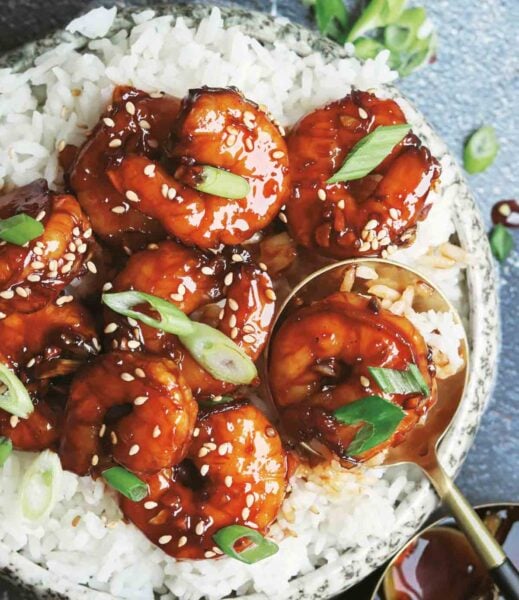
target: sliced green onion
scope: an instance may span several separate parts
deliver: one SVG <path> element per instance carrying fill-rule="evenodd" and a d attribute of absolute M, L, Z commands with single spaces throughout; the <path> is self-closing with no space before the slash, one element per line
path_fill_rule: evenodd
<path fill-rule="evenodd" d="M 334 416 L 341 422 L 348 425 L 354 425 L 360 423 L 364 424 L 348 447 L 347 452 L 353 456 L 361 454 L 387 440 L 391 437 L 406 414 L 400 407 L 379 396 L 369 396 L 350 403 L 334 411 Z"/>
<path fill-rule="evenodd" d="M 358 58 L 362 60 L 372 59 L 376 57 L 379 53 L 385 49 L 385 46 L 380 42 L 372 38 L 366 37 L 362 37 L 354 41 L 355 53 Z"/>
<path fill-rule="evenodd" d="M 321 34 L 333 39 L 342 44 L 346 41 L 346 30 L 348 23 L 348 13 L 343 0 L 316 0 L 314 9 L 318 28 Z"/>
<path fill-rule="evenodd" d="M 430 395 L 430 390 L 419 369 L 416 364 L 411 364 L 404 371 L 378 367 L 367 367 L 370 373 L 377 384 L 383 392 L 388 393 L 401 394 L 420 393 L 425 396 Z"/>
<path fill-rule="evenodd" d="M 122 467 L 116 466 L 103 471 L 102 476 L 109 485 L 129 499 L 135 502 L 139 502 L 149 495 L 149 489 L 147 484 L 132 473 Z"/>
<path fill-rule="evenodd" d="M 389 155 L 396 145 L 402 141 L 412 128 L 409 124 L 399 124 L 401 125 L 384 126 L 380 126 L 359 141 L 349 153 L 340 169 L 331 178 L 326 181 L 330 183 L 344 182 L 359 179 L 367 175 L 375 168 Z"/>
<path fill-rule="evenodd" d="M 245 178 L 225 170 L 206 165 L 202 167 L 200 175 L 203 180 L 193 186 L 199 191 L 218 196 L 230 199 L 239 199 L 244 198 L 250 193 L 250 186 L 248 182 Z"/>
<path fill-rule="evenodd" d="M 30 241 L 42 235 L 44 231 L 42 223 L 26 214 L 19 214 L 6 219 L 0 220 L 0 238 L 5 241 L 13 244 L 21 246 Z"/>
<path fill-rule="evenodd" d="M 239 525 L 232 525 L 223 528 L 213 535 L 213 539 L 217 545 L 223 552 L 229 556 L 247 564 L 253 564 L 271 556 L 277 553 L 279 549 L 276 543 L 268 540 L 257 531 L 245 526 Z M 248 539 L 253 544 L 238 553 L 235 549 L 235 545 L 239 540 Z"/>
<path fill-rule="evenodd" d="M 501 224 L 495 225 L 490 233 L 490 245 L 494 255 L 498 261 L 503 262 L 510 254 L 514 246 L 514 241 L 512 236 L 506 227 Z"/>
<path fill-rule="evenodd" d="M 102 302 L 115 312 L 119 314 L 139 320 L 149 326 L 177 335 L 190 333 L 193 328 L 190 319 L 179 309 L 171 303 L 160 298 L 146 293 L 135 291 L 129 291 L 125 292 L 102 294 Z M 134 309 L 134 307 L 141 304 L 149 304 L 160 316 L 160 321 L 144 313 Z"/>
<path fill-rule="evenodd" d="M 203 323 L 192 322 L 193 331 L 187 335 L 179 335 L 180 340 L 196 361 L 214 377 L 222 381 L 240 385 L 251 383 L 257 376 L 257 370 L 253 362 L 246 353 L 227 336 L 218 330 Z"/>
<path fill-rule="evenodd" d="M 34 410 L 34 406 L 27 390 L 18 377 L 4 364 L 0 363 L 0 381 L 8 388 L 0 394 L 0 408 L 11 414 L 15 415 L 20 418 L 27 418 Z"/>
<path fill-rule="evenodd" d="M 20 488 L 22 513 L 25 518 L 35 521 L 43 519 L 50 513 L 56 502 L 61 485 L 62 473 L 62 469 L 60 459 L 56 453 L 46 450 L 38 455 L 38 456 L 27 469 L 23 477 Z"/>
<path fill-rule="evenodd" d="M 471 174 L 482 172 L 490 166 L 494 161 L 497 155 L 499 149 L 499 145 L 495 131 L 492 126 L 487 125 L 482 127 L 472 134 L 465 145 L 463 158 L 465 170 Z"/>
<path fill-rule="evenodd" d="M 11 440 L 5 437 L 0 436 L 0 468 L 3 467 L 8 458 L 11 454 L 13 449 L 13 445 Z"/>
<path fill-rule="evenodd" d="M 371 1 L 356 21 L 348 34 L 347 41 L 352 42 L 362 35 L 367 31 L 388 25 L 396 21 L 402 12 L 406 4 L 406 0 L 371 0 Z"/>

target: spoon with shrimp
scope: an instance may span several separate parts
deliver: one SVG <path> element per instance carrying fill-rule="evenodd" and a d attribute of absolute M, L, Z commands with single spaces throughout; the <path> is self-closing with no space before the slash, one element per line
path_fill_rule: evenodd
<path fill-rule="evenodd" d="M 456 417 L 469 400 L 466 396 L 468 377 L 469 348 L 467 338 L 463 332 L 459 353 L 464 366 L 449 377 L 437 380 L 438 386 L 437 402 L 429 411 L 424 422 L 417 425 L 408 433 L 403 442 L 387 451 L 383 465 L 388 466 L 414 464 L 421 468 L 442 501 L 447 506 L 507 600 L 519 600 L 519 573 L 441 464 L 442 449 L 448 441 L 449 436 L 455 435 Z M 410 268 L 387 260 L 366 258 L 348 260 L 330 264 L 310 274 L 293 289 L 284 301 L 277 315 L 267 349 L 266 360 L 268 365 L 270 344 L 281 324 L 293 311 L 338 291 L 350 291 L 361 294 L 366 294 L 375 281 L 385 287 L 403 291 L 411 286 L 416 292 L 412 301 L 412 307 L 417 313 L 432 310 L 439 312 L 450 312 L 455 324 L 463 324 L 458 313 L 439 289 L 424 276 Z M 305 442 L 305 451 L 320 455 L 319 448 Z"/>

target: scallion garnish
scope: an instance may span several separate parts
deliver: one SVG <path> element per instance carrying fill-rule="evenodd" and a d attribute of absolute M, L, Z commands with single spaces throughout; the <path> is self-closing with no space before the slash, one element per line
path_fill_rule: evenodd
<path fill-rule="evenodd" d="M 347 449 L 348 453 L 353 456 L 361 454 L 373 448 L 391 437 L 406 414 L 400 407 L 379 396 L 369 396 L 350 403 L 334 411 L 334 416 L 341 422 L 348 425 L 355 425 L 359 423 L 364 423 Z"/>
<path fill-rule="evenodd" d="M 428 396 L 430 392 L 429 388 L 416 364 L 410 364 L 406 370 L 399 370 L 377 367 L 367 367 L 370 373 L 377 384 L 383 392 L 388 393 L 401 394 L 420 393 L 424 396 Z"/>
<path fill-rule="evenodd" d="M 314 7 L 317 24 L 319 30 L 321 34 L 333 39 L 342 44 L 346 41 L 346 31 L 348 23 L 348 14 L 343 0 L 316 0 Z"/>
<path fill-rule="evenodd" d="M 109 485 L 129 499 L 135 502 L 139 502 L 148 496 L 149 490 L 148 485 L 134 474 L 122 467 L 116 466 L 103 471 L 102 476 Z"/>
<path fill-rule="evenodd" d="M 223 552 L 229 556 L 247 564 L 253 564 L 271 556 L 277 553 L 279 549 L 277 545 L 273 541 L 268 540 L 257 531 L 248 527 L 241 525 L 232 525 L 223 528 L 213 535 L 213 539 L 217 545 Z M 253 544 L 239 552 L 234 548 L 237 542 L 244 539 L 249 540 Z"/>
<path fill-rule="evenodd" d="M 501 224 L 497 224 L 492 229 L 489 236 L 491 249 L 494 255 L 498 261 L 503 262 L 508 257 L 512 250 L 514 245 L 513 237 L 506 227 Z"/>
<path fill-rule="evenodd" d="M 257 377 L 257 371 L 253 362 L 242 349 L 238 346 L 227 336 L 218 330 L 203 323 L 192 322 L 193 330 L 190 334 L 179 336 L 180 340 L 199 364 L 207 370 L 214 377 L 219 380 L 240 385 L 249 383 Z"/>
<path fill-rule="evenodd" d="M 407 124 L 400 124 L 389 126 L 380 126 L 363 138 L 355 145 L 346 158 L 342 166 L 331 178 L 326 181 L 330 184 L 333 183 L 350 181 L 359 179 L 367 175 L 374 169 L 388 156 L 398 143 L 402 141 L 412 128 Z"/>
<path fill-rule="evenodd" d="M 482 172 L 493 163 L 497 155 L 499 149 L 499 145 L 495 131 L 492 126 L 486 125 L 474 132 L 469 138 L 465 146 L 463 155 L 464 167 L 467 172 L 471 174 Z"/>
<path fill-rule="evenodd" d="M 21 246 L 30 241 L 42 235 L 44 231 L 42 223 L 26 214 L 19 214 L 6 219 L 0 220 L 0 238 L 9 243 Z"/>
<path fill-rule="evenodd" d="M 62 470 L 60 459 L 56 453 L 46 450 L 38 455 L 38 456 L 28 468 L 25 473 L 20 487 L 21 505 L 22 512 L 24 517 L 30 520 L 40 520 L 49 514 L 54 506 L 61 486 Z"/>
<path fill-rule="evenodd" d="M 11 440 L 5 437 L 0 436 L 0 468 L 3 467 L 8 458 L 11 454 L 13 449 L 13 445 Z"/>
<path fill-rule="evenodd" d="M 367 31 L 377 28 L 384 27 L 389 24 L 395 22 L 401 14 L 407 0 L 371 0 L 352 27 L 347 37 L 347 41 L 352 42 L 362 35 Z"/>
<path fill-rule="evenodd" d="M 126 291 L 128 292 L 108 293 L 102 295 L 102 302 L 119 314 L 139 320 L 149 326 L 174 334 L 186 334 L 192 332 L 192 324 L 189 318 L 179 309 L 171 303 L 153 295 L 136 291 Z M 146 303 L 160 315 L 160 321 L 149 315 L 134 308 L 135 307 Z"/>
<path fill-rule="evenodd" d="M 20 418 L 27 418 L 34 410 L 34 406 L 27 390 L 18 377 L 5 365 L 0 362 L 0 381 L 8 388 L 0 394 L 0 408 Z"/>
<path fill-rule="evenodd" d="M 250 193 L 250 186 L 247 180 L 243 177 L 222 169 L 206 165 L 201 168 L 200 175 L 200 182 L 197 182 L 194 187 L 198 190 L 202 192 L 230 199 L 239 199 L 244 198 Z"/>

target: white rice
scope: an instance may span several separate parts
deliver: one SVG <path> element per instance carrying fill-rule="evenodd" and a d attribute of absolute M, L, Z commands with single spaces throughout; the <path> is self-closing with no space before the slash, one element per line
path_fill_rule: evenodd
<path fill-rule="evenodd" d="M 79 32 L 92 40 L 81 54 L 74 50 L 74 43 L 64 43 L 36 58 L 35 66 L 21 73 L 0 69 L 0 187 L 22 185 L 43 176 L 58 190 L 62 182 L 56 149 L 64 143 L 80 144 L 110 99 L 114 84 L 130 84 L 150 92 L 160 90 L 182 97 L 190 87 L 235 85 L 254 101 L 265 104 L 282 124 L 289 125 L 310 109 L 347 94 L 351 88 L 376 89 L 397 77 L 387 66 L 385 52 L 361 65 L 354 57 L 327 63 L 317 52 L 302 58 L 280 41 L 270 51 L 234 27 L 225 30 L 217 8 L 194 29 L 180 19 L 157 17 L 149 9 L 134 16 L 135 25 L 129 33 L 108 34 L 115 17 L 115 10 L 98 9 L 71 23 L 68 30 Z M 57 575 L 122 598 L 152 599 L 154 590 L 165 597 L 219 599 L 235 591 L 240 595 L 259 591 L 269 598 L 284 598 L 290 579 L 326 564 L 333 567 L 342 551 L 359 547 L 367 552 L 377 540 L 387 538 L 395 527 L 406 496 L 424 486 L 402 471 L 384 475 L 377 467 L 357 471 L 336 470 L 332 488 L 321 480 L 318 471 L 309 473 L 307 480 L 297 478 L 270 535 L 280 543 L 278 555 L 250 567 L 231 559 L 177 562 L 152 545 L 135 527 L 123 523 L 115 500 L 102 483 L 64 472 L 60 498 L 48 519 L 38 524 L 26 522 L 19 513 L 19 481 L 32 455 L 15 453 L 0 472 L 0 541 Z M 422 267 L 459 304 L 462 299 L 460 260 L 450 264 L 439 259 L 455 229 L 450 214 L 455 172 L 450 158 L 443 156 L 441 186 L 431 197 L 435 203 L 426 221 L 419 228 L 415 245 L 394 255 L 397 260 Z M 438 313 L 416 315 L 412 319 L 429 341 L 455 362 L 462 331 Z M 420 134 L 421 120 L 406 102 L 400 101 L 416 132 Z M 443 154 L 444 148 L 430 147 L 435 154 Z"/>

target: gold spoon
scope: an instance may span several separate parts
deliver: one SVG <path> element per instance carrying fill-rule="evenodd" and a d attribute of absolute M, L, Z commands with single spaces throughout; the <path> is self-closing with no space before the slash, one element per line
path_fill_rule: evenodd
<path fill-rule="evenodd" d="M 464 367 L 449 379 L 438 379 L 438 401 L 429 412 L 425 423 L 415 427 L 400 445 L 390 449 L 385 456 L 384 465 L 390 466 L 414 463 L 420 467 L 431 483 L 441 500 L 445 503 L 487 568 L 505 597 L 509 600 L 519 600 L 519 573 L 440 463 L 438 456 L 438 447 L 447 432 L 464 397 L 468 374 L 468 343 L 465 335 L 461 342 L 460 354 L 464 361 Z M 291 291 L 279 309 L 266 350 L 266 363 L 268 367 L 270 344 L 282 322 L 295 310 L 340 290 L 366 294 L 372 284 L 382 285 L 402 291 L 411 285 L 415 290 L 413 308 L 418 312 L 432 310 L 451 313 L 455 323 L 461 324 L 461 319 L 452 305 L 438 288 L 425 277 L 413 269 L 388 260 L 367 258 L 346 260 L 328 265 L 310 274 Z M 306 450 L 318 455 L 320 451 L 305 443 Z M 369 277 L 370 273 L 376 273 L 377 278 Z"/>

